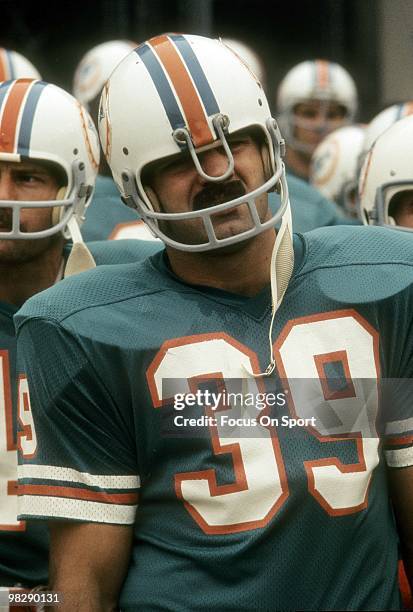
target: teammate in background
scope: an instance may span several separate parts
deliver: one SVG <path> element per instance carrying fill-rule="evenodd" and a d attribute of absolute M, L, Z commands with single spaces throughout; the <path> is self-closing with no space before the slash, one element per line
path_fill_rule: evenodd
<path fill-rule="evenodd" d="M 290 198 L 292 219 L 296 231 L 304 232 L 323 226 L 341 224 L 345 222 L 342 213 L 333 202 L 311 186 L 306 182 L 290 173 L 286 174 Z M 244 43 L 236 40 L 224 38 L 221 40 L 232 49 L 248 66 L 259 81 L 265 90 L 266 79 L 264 66 L 262 60 L 258 57 L 257 53 Z M 279 205 L 279 201 L 274 194 L 270 194 L 270 206 L 276 209 Z"/>
<path fill-rule="evenodd" d="M 138 211 L 166 245 L 166 251 L 138 265 L 101 268 L 68 280 L 31 299 L 16 316 L 20 352 L 29 382 L 37 443 L 23 450 L 20 474 L 21 518 L 51 520 L 52 547 L 51 558 L 52 587 L 66 596 L 61 611 L 105 612 L 118 606 L 123 610 L 335 610 L 398 610 L 396 512 L 410 575 L 413 565 L 411 403 L 405 402 L 394 417 L 393 438 L 380 440 L 378 386 L 379 377 L 412 377 L 413 289 L 413 242 L 402 233 L 362 227 L 330 228 L 293 236 L 282 154 L 283 140 L 262 91 L 243 63 L 221 42 L 197 36 L 161 35 L 141 45 L 115 68 L 102 95 L 100 133 L 104 150 L 110 136 L 108 161 L 123 198 Z M 162 434 L 174 418 L 174 393 L 187 394 L 216 380 L 228 390 L 240 378 L 250 393 L 289 388 L 288 401 L 276 414 L 305 416 L 309 405 L 319 418 L 315 427 L 298 431 L 258 423 L 254 433 L 214 423 L 197 436 L 188 428 L 177 437 Z M 249 409 L 232 404 L 220 406 L 219 416 L 247 417 Z M 280 208 L 271 212 L 266 194 L 273 189 L 280 190 Z M 203 405 L 185 408 L 187 418 L 205 414 Z M 310 379 L 308 393 L 303 393 L 302 379 Z"/>
<path fill-rule="evenodd" d="M 357 193 L 358 175 L 358 158 L 363 148 L 365 125 L 353 125 L 340 128 L 329 134 L 317 147 L 312 156 L 310 172 L 310 183 L 326 197 L 337 202 L 349 217 L 358 219 Z"/>
<path fill-rule="evenodd" d="M 82 232 L 86 240 L 94 240 L 128 238 L 136 238 L 144 240 L 154 240 L 153 236 L 142 222 L 138 220 L 135 213 L 123 205 L 119 197 L 119 193 L 113 181 L 110 170 L 103 155 L 102 156 L 94 194 Z M 117 64 L 136 47 L 137 43 L 125 40 L 113 40 L 98 45 L 89 50 L 80 61 L 75 72 L 73 86 L 73 95 L 89 110 L 96 125 L 98 124 L 98 106 L 101 92 L 106 81 Z"/>
<path fill-rule="evenodd" d="M 261 84 L 265 91 L 266 87 L 266 75 L 263 62 L 256 52 L 248 45 L 244 42 L 236 39 L 232 39 L 224 37 L 221 41 L 228 46 L 238 55 L 240 59 L 246 63 Z"/>
<path fill-rule="evenodd" d="M 19 78 L 26 78 L 41 79 L 41 76 L 37 69 L 26 57 L 15 51 L 5 48 L 0 48 L 0 81 L 12 80 Z"/>
<path fill-rule="evenodd" d="M 276 104 L 280 127 L 286 140 L 287 150 L 286 157 L 287 171 L 291 172 L 305 180 L 309 180 L 311 157 L 316 147 L 331 131 L 353 122 L 356 114 L 358 102 L 356 86 L 350 74 L 339 64 L 324 60 L 314 60 L 300 63 L 291 69 L 282 80 L 278 88 Z"/>
<path fill-rule="evenodd" d="M 394 104 L 386 108 L 373 117 L 370 122 L 366 125 L 365 134 L 362 150 L 359 155 L 357 164 L 358 168 L 357 176 L 360 176 L 361 170 L 365 159 L 369 151 L 377 138 L 389 127 L 399 120 L 412 114 L 413 112 L 413 101 L 407 101 Z"/>
<path fill-rule="evenodd" d="M 48 552 L 48 536 L 45 526 L 17 520 L 17 446 L 26 452 L 36 441 L 28 432 L 30 428 L 30 416 L 26 410 L 27 383 L 16 375 L 16 346 L 13 315 L 28 298 L 52 285 L 63 277 L 95 266 L 95 258 L 97 263 L 113 263 L 135 261 L 140 255 L 135 242 L 91 244 L 92 252 L 83 244 L 79 229 L 92 194 L 99 161 L 99 146 L 97 133 L 90 116 L 72 96 L 56 86 L 38 80 L 21 79 L 2 83 L 0 87 L 1 107 L 0 132 L 2 136 L 0 145 L 0 444 L 0 587 L 24 586 L 30 588 L 47 582 Z M 17 420 L 24 424 L 24 432 L 16 437 Z"/>
<path fill-rule="evenodd" d="M 376 138 L 366 157 L 360 176 L 359 184 L 360 214 L 363 221 L 367 224 L 384 226 L 400 230 L 413 231 L 413 170 L 411 162 L 411 145 L 413 137 L 413 116 L 411 115 L 395 122 Z"/>

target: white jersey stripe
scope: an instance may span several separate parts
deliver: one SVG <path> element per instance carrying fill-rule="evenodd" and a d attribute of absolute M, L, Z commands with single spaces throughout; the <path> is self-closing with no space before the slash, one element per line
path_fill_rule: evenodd
<path fill-rule="evenodd" d="M 396 467 L 394 468 L 403 467 L 407 467 L 413 465 L 413 446 L 405 448 L 390 450 L 385 450 L 385 454 L 386 462 L 389 467 Z"/>
<path fill-rule="evenodd" d="M 133 524 L 135 519 L 137 509 L 137 505 L 131 506 L 119 505 L 47 496 L 28 496 L 24 495 L 19 497 L 19 513 L 24 519 L 36 517 L 39 518 L 62 518 L 90 522 L 118 524 Z"/>
<path fill-rule="evenodd" d="M 104 489 L 116 489 L 120 490 L 129 489 L 135 489 L 140 487 L 140 476 L 96 475 L 84 472 L 80 472 L 71 468 L 58 467 L 47 465 L 40 465 L 26 464 L 18 466 L 18 478 L 21 479 L 27 478 L 34 479 L 60 481 L 71 482 L 83 484 L 88 487 L 98 487 Z"/>
<path fill-rule="evenodd" d="M 395 421 L 391 421 L 386 424 L 385 430 L 385 434 L 388 435 L 401 434 L 413 431 L 413 418 L 409 418 L 403 420 Z"/>

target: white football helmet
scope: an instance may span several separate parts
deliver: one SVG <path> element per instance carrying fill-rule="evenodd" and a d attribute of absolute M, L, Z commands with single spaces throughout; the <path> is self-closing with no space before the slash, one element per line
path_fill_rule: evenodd
<path fill-rule="evenodd" d="M 265 72 L 264 67 L 262 61 L 254 50 L 243 42 L 237 40 L 226 38 L 222 38 L 222 42 L 230 47 L 248 66 L 260 82 L 264 85 L 265 83 Z"/>
<path fill-rule="evenodd" d="M 40 79 L 42 78 L 38 71 L 29 60 L 19 53 L 10 49 L 0 48 L 0 81 L 12 80 L 20 78 L 27 78 Z"/>
<path fill-rule="evenodd" d="M 357 193 L 357 160 L 363 146 L 365 126 L 359 125 L 353 125 L 340 128 L 330 133 L 317 147 L 312 155 L 310 173 L 310 183 L 322 193 L 326 198 L 333 200 L 341 206 L 353 217 L 357 217 L 357 209 L 354 197 Z"/>
<path fill-rule="evenodd" d="M 357 91 L 354 81 L 348 72 L 339 64 L 333 62 L 317 59 L 319 60 L 305 61 L 300 63 L 291 69 L 282 80 L 277 91 L 277 107 L 282 131 L 288 145 L 297 150 L 310 153 L 314 148 L 295 139 L 295 127 L 300 126 L 309 128 L 308 121 L 295 116 L 294 111 L 298 104 L 312 100 L 324 102 L 336 102 L 345 108 L 345 116 L 343 120 L 343 125 L 353 122 L 357 110 L 358 102 Z M 328 134 L 328 120 L 326 115 L 325 120 L 325 129 Z"/>
<path fill-rule="evenodd" d="M 367 153 L 379 135 L 380 135 L 395 122 L 413 113 L 413 101 L 407 101 L 407 102 L 395 104 L 388 107 L 377 114 L 366 126 L 365 137 L 363 149 L 364 153 Z"/>
<path fill-rule="evenodd" d="M 413 189 L 412 145 L 413 139 L 413 115 L 404 118 L 394 123 L 377 138 L 365 158 L 359 181 L 359 193 L 360 215 L 365 224 L 386 226 L 407 231 L 413 231 L 408 228 L 396 225 L 394 220 L 389 213 L 389 208 L 392 198 L 398 193 Z"/>
<path fill-rule="evenodd" d="M 245 240 L 275 225 L 289 210 L 288 193 L 283 162 L 284 144 L 276 122 L 271 116 L 267 101 L 261 86 L 249 69 L 228 46 L 221 41 L 194 35 L 159 35 L 142 44 L 117 66 L 103 89 L 99 114 L 99 131 L 103 150 L 125 203 L 137 209 L 154 234 L 172 247 L 187 251 L 206 251 Z M 259 129 L 264 137 L 263 154 L 270 177 L 262 186 L 243 196 L 202 210 L 174 213 L 155 212 L 142 183 L 142 171 L 151 163 L 179 154 L 189 154 L 199 175 L 207 182 L 223 182 L 233 174 L 234 160 L 226 136 L 246 128 Z M 211 218 L 216 213 L 246 203 L 249 208 L 254 227 L 245 232 L 222 239 L 216 237 Z M 202 221 L 209 240 L 201 244 L 179 242 L 164 233 L 157 224 L 159 220 L 177 221 L 195 218 Z M 227 157 L 227 170 L 220 176 L 208 176 L 203 170 L 198 158 L 198 153 L 222 145 Z M 281 204 L 279 210 L 267 221 L 261 223 L 255 203 L 256 198 L 276 187 L 281 188 Z"/>
<path fill-rule="evenodd" d="M 378 113 L 366 126 L 364 142 L 358 158 L 358 173 L 360 176 L 361 169 L 368 152 L 375 141 L 386 129 L 402 118 L 413 114 L 413 101 L 406 101 L 408 102 L 394 104 Z"/>
<path fill-rule="evenodd" d="M 88 103 L 101 93 L 104 84 L 118 63 L 138 45 L 134 42 L 125 40 L 113 40 L 98 45 L 94 47 L 86 53 L 77 66 L 74 77 L 73 90 L 73 94 L 89 111 Z"/>
<path fill-rule="evenodd" d="M 67 238 L 71 237 L 75 242 L 79 240 L 79 227 L 84 218 L 84 212 L 91 199 L 99 163 L 99 143 L 97 133 L 91 118 L 79 102 L 61 88 L 38 80 L 28 79 L 20 79 L 0 83 L 0 161 L 11 162 L 19 162 L 23 160 L 44 161 L 56 164 L 65 176 L 67 185 L 60 190 L 55 201 L 24 201 L 4 200 L 0 201 L 0 207 L 12 209 L 12 231 L 0 231 L 0 239 L 23 239 L 42 238 L 62 231 Z M 52 224 L 50 228 L 35 232 L 22 232 L 20 226 L 20 209 L 25 208 L 49 208 L 53 208 Z"/>

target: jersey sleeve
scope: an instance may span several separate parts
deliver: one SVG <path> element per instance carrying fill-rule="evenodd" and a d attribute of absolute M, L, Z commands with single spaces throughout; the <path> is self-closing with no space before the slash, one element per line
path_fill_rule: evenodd
<path fill-rule="evenodd" d="M 18 332 L 18 359 L 20 375 L 19 396 L 19 497 L 20 519 L 65 519 L 77 521 L 118 524 L 132 524 L 135 518 L 140 483 L 132 425 L 126 421 L 126 417 L 119 407 L 119 398 L 113 397 L 103 363 L 99 362 L 98 354 L 88 355 L 76 336 L 54 321 L 34 318 L 25 321 Z"/>
<path fill-rule="evenodd" d="M 386 347 L 388 354 L 392 356 L 394 364 L 390 376 L 382 381 L 381 390 L 381 401 L 384 417 L 384 452 L 388 466 L 394 468 L 407 467 L 413 465 L 413 322 L 412 318 L 413 308 L 413 284 L 396 299 L 387 317 L 393 321 L 393 332 L 394 342 L 392 347 Z"/>

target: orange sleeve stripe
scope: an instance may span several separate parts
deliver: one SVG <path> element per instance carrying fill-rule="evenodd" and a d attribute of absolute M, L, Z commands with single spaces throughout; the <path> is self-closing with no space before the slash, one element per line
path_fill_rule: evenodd
<path fill-rule="evenodd" d="M 394 437 L 389 437 L 384 440 L 385 447 L 386 446 L 391 446 L 396 445 L 409 444 L 413 443 L 413 435 L 408 435 L 410 436 L 398 437 L 400 438 Z"/>
<path fill-rule="evenodd" d="M 138 500 L 138 493 L 109 493 L 101 491 L 94 491 L 73 487 L 59 487 L 47 485 L 18 485 L 18 495 L 38 495 L 56 497 L 62 497 L 107 503 L 120 504 L 137 504 Z"/>

